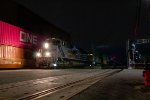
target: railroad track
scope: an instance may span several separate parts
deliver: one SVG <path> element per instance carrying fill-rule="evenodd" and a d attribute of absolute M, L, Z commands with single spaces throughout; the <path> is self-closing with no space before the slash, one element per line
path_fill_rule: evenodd
<path fill-rule="evenodd" d="M 84 79 L 79 80 L 68 83 L 57 87 L 52 88 L 42 91 L 29 95 L 19 98 L 19 100 L 33 100 L 42 98 L 48 95 L 50 95 L 58 92 L 59 91 L 66 89 L 70 87 L 71 87 L 82 84 L 89 82 L 90 83 L 91 81 L 91 84 L 87 86 L 85 86 L 87 87 L 83 89 L 85 89 L 98 81 L 103 79 L 116 73 L 120 72 L 122 70 L 114 70 L 116 71 L 112 70 L 108 70 L 102 73 L 99 73 L 95 75 L 88 77 Z M 72 96 L 75 95 L 74 93 Z M 69 96 L 68 98 L 70 98 Z"/>
<path fill-rule="evenodd" d="M 69 74 L 60 76 L 50 77 L 39 79 L 32 80 L 20 82 L 14 83 L 5 84 L 0 86 L 0 100 L 9 100 L 7 99 L 14 100 L 30 100 L 39 99 L 45 97 L 45 96 L 53 94 L 66 89 L 70 87 L 74 87 L 74 86 L 83 84 L 88 83 L 92 83 L 109 76 L 122 70 L 114 70 L 108 69 L 106 70 L 91 70 L 91 71 Z M 51 100 L 53 99 L 49 99 L 47 100 Z"/>
<path fill-rule="evenodd" d="M 37 79 L 26 81 L 19 82 L 13 83 L 4 84 L 0 85 L 0 91 L 5 91 L 6 90 L 15 88 L 25 86 L 31 84 L 35 84 L 42 83 L 44 80 L 44 82 L 53 80 L 54 78 L 52 80 L 52 77 L 56 77 L 56 78 L 69 76 L 70 74 L 65 74 L 61 75 L 57 75 L 50 77 L 45 78 Z M 92 71 L 90 71 L 83 74 L 87 74 L 92 73 L 97 71 L 90 72 Z M 78 73 L 74 73 L 71 75 L 74 75 Z"/>

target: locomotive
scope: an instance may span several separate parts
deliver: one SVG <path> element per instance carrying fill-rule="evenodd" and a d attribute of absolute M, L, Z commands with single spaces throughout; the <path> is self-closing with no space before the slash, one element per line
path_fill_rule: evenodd
<path fill-rule="evenodd" d="M 89 54 L 82 54 L 78 49 L 74 47 L 75 48 L 69 48 L 65 43 L 65 42 L 59 39 L 53 38 L 48 38 L 50 39 L 46 39 L 42 47 L 37 50 L 36 55 L 36 67 L 39 68 L 60 68 L 77 67 L 81 67 L 85 66 L 89 64 L 88 55 Z"/>

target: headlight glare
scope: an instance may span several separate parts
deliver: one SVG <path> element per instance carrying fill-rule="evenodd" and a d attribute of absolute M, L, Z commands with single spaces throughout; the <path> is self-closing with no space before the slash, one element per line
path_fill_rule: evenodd
<path fill-rule="evenodd" d="M 45 52 L 45 56 L 48 57 L 50 57 L 50 52 Z"/>
<path fill-rule="evenodd" d="M 37 57 L 41 57 L 41 53 L 39 52 L 37 52 L 36 55 Z"/>
<path fill-rule="evenodd" d="M 49 43 L 44 43 L 44 48 L 47 49 L 49 48 Z"/>

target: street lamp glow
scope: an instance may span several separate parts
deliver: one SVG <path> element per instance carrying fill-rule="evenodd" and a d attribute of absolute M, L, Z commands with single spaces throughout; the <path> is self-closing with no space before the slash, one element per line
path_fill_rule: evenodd
<path fill-rule="evenodd" d="M 134 51 L 137 53 L 138 53 L 138 51 Z"/>
<path fill-rule="evenodd" d="M 51 39 L 55 39 L 57 38 L 53 38 Z"/>
<path fill-rule="evenodd" d="M 88 54 L 92 56 L 94 54 Z"/>

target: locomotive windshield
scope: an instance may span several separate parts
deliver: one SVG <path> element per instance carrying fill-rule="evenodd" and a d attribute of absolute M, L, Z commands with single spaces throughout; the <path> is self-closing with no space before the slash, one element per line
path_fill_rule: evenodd
<path fill-rule="evenodd" d="M 54 45 L 56 45 L 60 44 L 60 40 L 53 40 L 50 42 Z"/>

